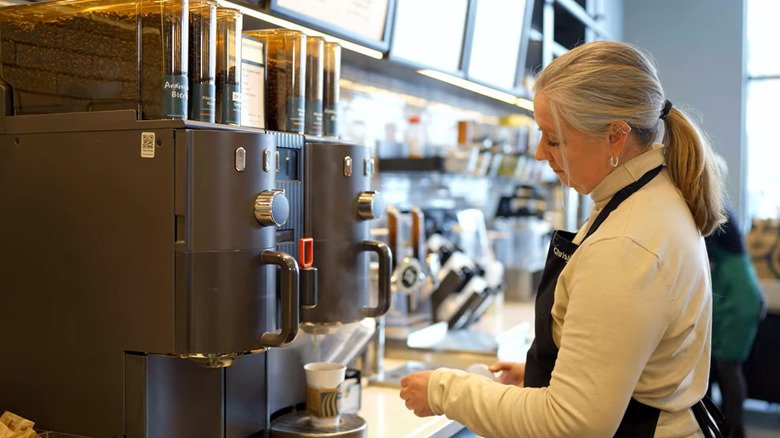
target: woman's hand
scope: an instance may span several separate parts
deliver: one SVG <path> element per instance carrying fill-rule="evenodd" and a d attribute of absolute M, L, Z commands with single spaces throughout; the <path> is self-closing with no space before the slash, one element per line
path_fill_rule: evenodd
<path fill-rule="evenodd" d="M 501 383 L 523 387 L 525 364 L 526 363 L 506 362 L 499 361 L 491 365 L 488 369 L 492 372 L 496 372 L 501 371 L 501 373 L 496 380 Z"/>
<path fill-rule="evenodd" d="M 424 371 L 405 376 L 400 381 L 402 388 L 400 392 L 400 397 L 405 400 L 405 404 L 408 409 L 413 411 L 416 416 L 423 417 L 434 415 L 429 405 L 427 392 L 428 382 L 433 371 Z"/>

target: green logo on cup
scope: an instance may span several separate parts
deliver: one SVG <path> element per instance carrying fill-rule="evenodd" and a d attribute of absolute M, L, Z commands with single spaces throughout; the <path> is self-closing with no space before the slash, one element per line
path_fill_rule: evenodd
<path fill-rule="evenodd" d="M 306 395 L 306 408 L 308 413 L 314 417 L 323 418 L 329 418 L 338 416 L 340 412 L 341 392 L 340 387 L 334 388 L 323 389 L 315 388 L 307 388 Z"/>

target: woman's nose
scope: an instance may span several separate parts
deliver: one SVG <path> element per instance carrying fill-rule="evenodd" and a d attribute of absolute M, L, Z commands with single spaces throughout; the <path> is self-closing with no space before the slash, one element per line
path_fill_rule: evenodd
<path fill-rule="evenodd" d="M 544 149 L 544 145 L 541 139 L 538 143 L 536 150 L 534 154 L 534 158 L 538 161 L 549 161 L 547 157 L 548 155 Z"/>

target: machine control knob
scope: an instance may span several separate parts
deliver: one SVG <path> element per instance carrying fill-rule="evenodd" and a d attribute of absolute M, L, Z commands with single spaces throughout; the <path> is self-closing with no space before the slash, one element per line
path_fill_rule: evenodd
<path fill-rule="evenodd" d="M 369 220 L 377 219 L 381 217 L 385 208 L 384 202 L 381 195 L 378 191 L 365 191 L 358 194 L 357 207 L 357 212 L 360 219 Z"/>
<path fill-rule="evenodd" d="M 261 192 L 257 197 L 254 204 L 254 215 L 258 222 L 263 226 L 280 226 L 286 223 L 289 217 L 290 211 L 290 206 L 289 201 L 282 189 L 275 189 Z"/>

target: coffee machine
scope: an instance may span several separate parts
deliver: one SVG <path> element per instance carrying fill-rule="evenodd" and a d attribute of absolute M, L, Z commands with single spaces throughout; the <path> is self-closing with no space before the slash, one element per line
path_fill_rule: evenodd
<path fill-rule="evenodd" d="M 2 258 L 0 269 L 3 344 L 0 353 L 0 408 L 31 419 L 43 429 L 96 437 L 239 437 L 272 435 L 271 418 L 304 402 L 301 361 L 285 348 L 300 330 L 325 333 L 342 323 L 383 314 L 389 306 L 391 252 L 385 245 L 369 240 L 369 221 L 382 211 L 380 198 L 369 186 L 373 163 L 369 147 L 328 140 L 307 141 L 303 136 L 180 120 L 137 120 L 134 110 L 28 115 L 13 115 L 7 104 L 0 119 L 0 219 Z M 304 234 L 314 241 L 314 264 L 304 270 L 294 248 Z M 374 253 L 380 265 L 379 297 L 369 297 L 369 263 Z M 365 421 L 354 428 L 357 437 L 365 435 Z"/>
<path fill-rule="evenodd" d="M 383 316 L 391 306 L 391 274 L 393 255 L 389 247 L 381 242 L 370 239 L 370 221 L 378 218 L 384 213 L 384 205 L 378 192 L 371 190 L 371 180 L 376 166 L 369 147 L 323 138 L 306 138 L 302 145 L 304 174 L 302 203 L 304 235 L 311 239 L 314 269 L 301 269 L 301 327 L 307 336 L 321 339 L 325 336 L 333 335 L 346 324 L 357 323 L 365 318 Z M 367 424 L 355 414 L 344 414 L 338 427 L 318 430 L 309 421 L 303 407 L 305 396 L 305 380 L 302 365 L 311 352 L 295 348 L 272 349 L 268 353 L 268 390 L 275 396 L 268 399 L 271 416 L 270 436 L 279 438 L 308 437 L 324 434 L 330 437 L 364 437 Z M 378 262 L 377 297 L 371 296 L 371 256 Z M 301 260 L 307 256 L 300 254 Z M 320 342 L 321 347 L 328 343 Z"/>

